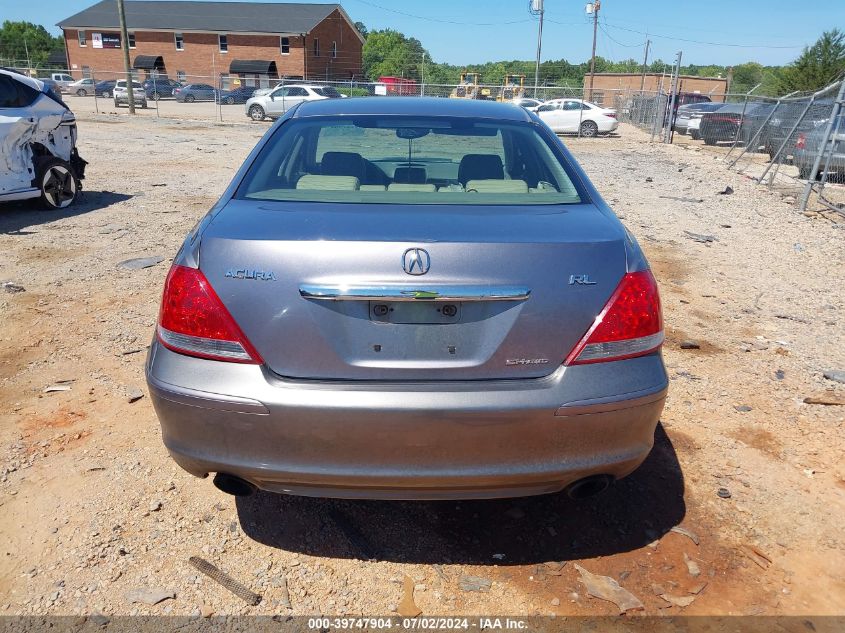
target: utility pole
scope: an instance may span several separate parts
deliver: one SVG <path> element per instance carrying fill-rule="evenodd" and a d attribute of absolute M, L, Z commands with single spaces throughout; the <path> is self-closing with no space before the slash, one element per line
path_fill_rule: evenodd
<path fill-rule="evenodd" d="M 601 0 L 595 0 L 594 4 L 588 5 L 588 11 L 592 11 L 593 15 L 593 35 L 592 52 L 590 68 L 590 72 L 589 95 L 586 101 L 592 101 L 593 87 L 594 83 L 595 65 L 597 30 L 598 15 L 601 5 Z"/>
<path fill-rule="evenodd" d="M 542 33 L 543 29 L 544 7 L 544 0 L 531 0 L 529 8 L 530 13 L 539 17 L 535 72 L 534 93 L 534 98 L 537 98 L 541 57 Z"/>
<path fill-rule="evenodd" d="M 421 96 L 425 96 L 425 60 L 426 54 L 424 50 L 422 54 L 421 71 Z"/>
<path fill-rule="evenodd" d="M 645 47 L 645 51 L 641 74 L 641 85 L 640 89 L 641 95 L 644 91 L 644 86 L 647 67 L 649 50 L 650 45 L 651 41 L 647 39 Z"/>
<path fill-rule="evenodd" d="M 124 0 L 117 0 L 121 33 L 121 43 L 123 51 L 124 69 L 126 74 L 128 107 L 130 114 L 135 114 L 135 110 L 133 82 L 130 66 L 130 60 L 128 34 L 126 23 L 125 14 Z"/>

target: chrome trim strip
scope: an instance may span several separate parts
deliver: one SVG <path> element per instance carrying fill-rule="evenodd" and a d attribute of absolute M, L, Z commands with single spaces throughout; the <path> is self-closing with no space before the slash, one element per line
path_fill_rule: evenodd
<path fill-rule="evenodd" d="M 400 301 L 445 301 L 468 302 L 491 301 L 523 301 L 529 298 L 531 290 L 527 287 L 517 286 L 456 285 L 406 286 L 369 286 L 347 285 L 314 285 L 304 284 L 299 287 L 300 294 L 304 299 L 338 301 L 364 301 L 379 300 L 395 302 Z"/>

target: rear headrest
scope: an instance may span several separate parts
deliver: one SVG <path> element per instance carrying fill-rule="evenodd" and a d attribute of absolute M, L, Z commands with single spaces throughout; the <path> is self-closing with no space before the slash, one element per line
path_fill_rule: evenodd
<path fill-rule="evenodd" d="M 504 179 L 504 172 L 502 162 L 498 155 L 490 154 L 467 154 L 461 160 L 458 172 L 458 179 L 462 184 L 466 185 L 467 181 L 472 180 Z"/>
<path fill-rule="evenodd" d="M 437 189 L 435 185 L 430 183 L 424 184 L 391 183 L 386 190 L 390 192 L 436 192 Z"/>
<path fill-rule="evenodd" d="M 321 172 L 323 175 L 338 176 L 354 176 L 360 180 L 364 180 L 365 170 L 365 165 L 363 157 L 359 153 L 330 151 L 324 153 L 321 162 Z"/>
<path fill-rule="evenodd" d="M 466 183 L 466 192 L 501 194 L 517 194 L 528 193 L 528 188 L 527 183 L 523 180 L 486 179 L 482 180 L 471 180 Z"/>
<path fill-rule="evenodd" d="M 421 167 L 406 167 L 396 167 L 394 171 L 393 179 L 395 183 L 414 184 L 425 184 L 427 175 L 425 168 Z"/>
<path fill-rule="evenodd" d="M 299 179 L 296 185 L 297 190 L 347 191 L 353 191 L 358 190 L 359 182 L 358 178 L 351 176 L 331 176 L 306 174 Z"/>

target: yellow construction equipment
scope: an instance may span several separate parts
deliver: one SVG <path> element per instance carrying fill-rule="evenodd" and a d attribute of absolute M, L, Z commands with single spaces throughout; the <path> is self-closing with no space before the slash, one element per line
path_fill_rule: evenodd
<path fill-rule="evenodd" d="M 480 74 L 475 72 L 469 72 L 465 71 L 460 73 L 460 82 L 451 92 L 449 98 L 476 99 L 489 99 L 491 94 L 490 88 L 480 86 Z"/>
<path fill-rule="evenodd" d="M 525 75 L 519 74 L 509 74 L 505 76 L 502 87 L 496 100 L 500 102 L 513 100 L 525 97 L 525 89 L 524 85 Z"/>

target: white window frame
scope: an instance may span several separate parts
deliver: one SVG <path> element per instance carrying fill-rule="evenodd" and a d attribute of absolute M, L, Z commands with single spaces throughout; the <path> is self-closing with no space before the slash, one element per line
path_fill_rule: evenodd
<path fill-rule="evenodd" d="M 77 30 L 77 36 L 79 47 L 87 47 L 87 43 L 86 32 L 85 30 Z"/>
<path fill-rule="evenodd" d="M 331 57 L 333 58 L 337 58 L 337 42 L 333 40 L 331 50 Z"/>
<path fill-rule="evenodd" d="M 320 57 L 321 55 L 319 38 L 314 38 L 313 43 L 312 52 L 314 57 Z"/>
<path fill-rule="evenodd" d="M 280 36 L 280 55 L 290 55 L 290 38 L 285 36 Z M 285 47 L 287 47 L 287 51 L 285 51 Z M 284 43 L 287 42 L 287 44 Z"/>
<path fill-rule="evenodd" d="M 174 43 L 176 51 L 184 51 L 184 36 L 182 32 L 174 32 Z"/>
<path fill-rule="evenodd" d="M 133 32 L 127 32 L 127 37 L 130 49 L 135 49 L 136 47 L 136 42 L 135 33 Z"/>
<path fill-rule="evenodd" d="M 218 49 L 221 54 L 228 54 L 228 34 L 218 34 Z M 225 41 L 225 50 L 224 47 L 224 39 Z"/>

